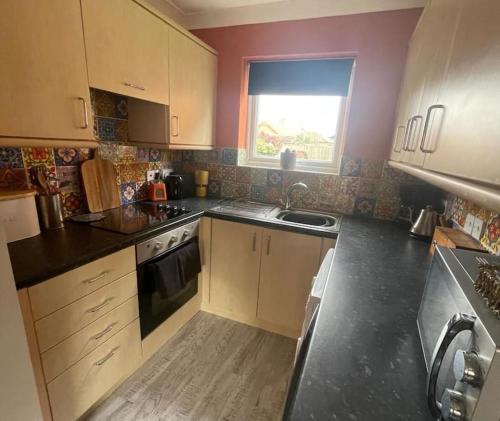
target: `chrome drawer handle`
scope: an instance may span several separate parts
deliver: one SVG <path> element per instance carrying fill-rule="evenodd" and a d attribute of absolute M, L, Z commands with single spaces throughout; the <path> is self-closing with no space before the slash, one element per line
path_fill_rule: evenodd
<path fill-rule="evenodd" d="M 127 82 L 123 82 L 123 85 L 140 90 L 145 91 L 145 87 L 137 85 Z"/>
<path fill-rule="evenodd" d="M 87 129 L 89 125 L 88 116 L 88 110 L 87 103 L 86 99 L 82 97 L 78 97 L 78 101 L 79 100 L 82 102 L 83 106 L 83 110 L 84 122 L 82 126 L 79 126 L 83 129 Z"/>
<path fill-rule="evenodd" d="M 106 270 L 99 275 L 93 278 L 84 280 L 83 279 L 82 283 L 87 284 L 91 284 L 95 282 L 100 279 L 101 279 L 107 275 L 108 273 Z"/>
<path fill-rule="evenodd" d="M 87 310 L 86 312 L 90 313 L 94 313 L 98 311 L 108 305 L 109 305 L 112 299 L 113 298 L 109 298 L 105 300 L 105 301 L 98 305 Z"/>
<path fill-rule="evenodd" d="M 119 346 L 113 348 L 106 356 L 99 360 L 94 363 L 94 365 L 99 366 L 101 366 L 114 356 L 116 352 L 119 348 Z"/>
<path fill-rule="evenodd" d="M 116 324 L 116 322 L 107 326 L 105 329 L 98 333 L 92 336 L 91 337 L 92 340 L 97 340 L 101 338 L 107 334 L 107 333 L 111 332 Z"/>
<path fill-rule="evenodd" d="M 427 113 L 423 131 L 423 134 L 420 145 L 420 150 L 424 153 L 434 153 L 437 145 L 436 144 L 434 148 L 426 148 L 426 140 L 427 134 L 429 130 L 431 114 L 432 114 L 433 110 L 438 109 L 445 109 L 444 105 L 438 104 L 436 104 L 429 107 Z"/>

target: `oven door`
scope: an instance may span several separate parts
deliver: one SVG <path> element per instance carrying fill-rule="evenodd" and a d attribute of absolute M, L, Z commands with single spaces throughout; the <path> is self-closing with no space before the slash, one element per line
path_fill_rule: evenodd
<path fill-rule="evenodd" d="M 428 374 L 427 387 L 428 406 L 432 414 L 437 417 L 440 415 L 440 401 L 446 389 L 461 389 L 461 385 L 457 383 L 453 371 L 453 361 L 457 350 L 470 350 L 475 348 L 475 340 L 474 329 L 475 313 L 455 277 L 463 275 L 463 270 L 449 250 L 442 248 L 437 248 L 432 261 L 418 315 L 418 327 Z"/>
<path fill-rule="evenodd" d="M 146 270 L 146 265 L 152 263 L 157 262 L 172 254 L 177 252 L 189 243 L 184 243 L 178 247 L 140 264 L 137 268 L 139 310 L 141 334 L 141 338 L 144 338 L 193 297 L 198 293 L 198 277 L 197 275 L 188 281 L 182 290 L 170 297 L 163 298 L 157 288 L 155 281 L 149 276 Z M 198 238 L 194 238 L 190 242 L 197 242 Z"/>

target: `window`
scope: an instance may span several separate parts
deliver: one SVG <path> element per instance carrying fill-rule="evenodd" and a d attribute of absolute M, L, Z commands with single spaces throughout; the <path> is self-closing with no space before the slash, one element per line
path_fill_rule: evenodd
<path fill-rule="evenodd" d="M 347 96 L 353 63 L 352 59 L 257 62 L 250 64 L 247 143 L 248 163 L 252 165 L 270 167 L 279 167 L 280 153 L 287 149 L 297 152 L 297 169 L 337 172 L 340 155 Z"/>

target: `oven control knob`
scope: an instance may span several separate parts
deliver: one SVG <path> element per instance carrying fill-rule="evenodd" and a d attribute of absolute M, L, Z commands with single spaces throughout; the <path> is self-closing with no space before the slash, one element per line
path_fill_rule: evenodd
<path fill-rule="evenodd" d="M 161 242 L 157 241 L 154 246 L 155 251 L 156 250 L 159 250 L 163 248 L 164 244 Z"/>
<path fill-rule="evenodd" d="M 480 386 L 481 382 L 481 372 L 478 355 L 473 352 L 467 352 L 459 349 L 456 353 L 454 358 L 453 369 L 456 380 L 462 382 L 475 386 Z"/>
<path fill-rule="evenodd" d="M 190 234 L 190 231 L 188 230 L 184 230 L 183 234 L 182 235 L 182 239 L 183 239 L 187 238 Z"/>
<path fill-rule="evenodd" d="M 465 399 L 462 393 L 454 390 L 449 389 L 445 389 L 441 401 L 441 413 L 444 420 L 449 421 L 461 421 L 465 420 Z"/>
<path fill-rule="evenodd" d="M 169 244 L 172 244 L 178 241 L 178 238 L 175 236 L 171 236 L 169 240 Z"/>

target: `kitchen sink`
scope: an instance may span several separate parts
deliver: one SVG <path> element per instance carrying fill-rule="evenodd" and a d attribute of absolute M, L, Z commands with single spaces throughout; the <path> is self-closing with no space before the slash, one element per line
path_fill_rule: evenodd
<path fill-rule="evenodd" d="M 323 228 L 332 228 L 336 227 L 339 221 L 337 217 L 324 213 L 298 210 L 288 210 L 278 209 L 277 213 L 272 216 L 276 219 L 293 224 L 297 224 L 316 227 Z"/>

